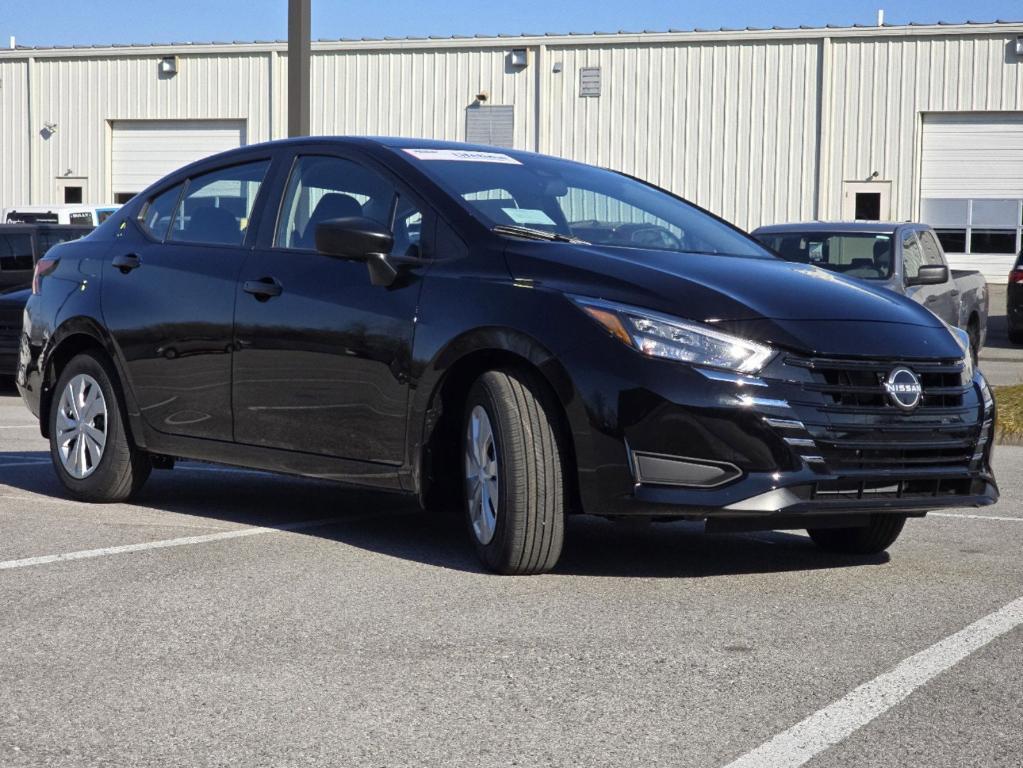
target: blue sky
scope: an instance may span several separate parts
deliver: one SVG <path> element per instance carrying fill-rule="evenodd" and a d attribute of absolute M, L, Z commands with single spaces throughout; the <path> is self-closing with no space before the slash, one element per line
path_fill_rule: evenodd
<path fill-rule="evenodd" d="M 1018 0 L 913 0 L 895 3 L 882 0 L 825 3 L 818 0 L 716 0 L 712 3 L 687 0 L 521 0 L 496 4 L 477 0 L 404 0 L 348 2 L 337 0 L 313 0 L 313 38 L 319 38 L 592 31 L 602 31 L 708 27 L 782 26 L 875 23 L 877 7 L 884 7 L 888 23 L 1008 19 L 1023 20 L 1023 4 Z M 7 46 L 9 35 L 16 35 L 21 45 L 50 45 L 187 41 L 281 39 L 286 35 L 287 0 L 57 0 L 0 0 L 0 44 Z"/>

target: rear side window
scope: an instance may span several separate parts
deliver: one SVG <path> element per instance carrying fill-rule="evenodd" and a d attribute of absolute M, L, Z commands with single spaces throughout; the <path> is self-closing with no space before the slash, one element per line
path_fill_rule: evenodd
<path fill-rule="evenodd" d="M 240 246 L 244 241 L 253 207 L 264 177 L 269 166 L 269 161 L 260 161 L 218 170 L 189 180 L 184 196 L 177 208 L 168 239 L 178 242 Z"/>
<path fill-rule="evenodd" d="M 0 271 L 6 272 L 11 271 L 31 271 L 34 267 L 31 235 L 27 233 L 15 233 L 11 234 L 0 235 Z"/>
<path fill-rule="evenodd" d="M 176 204 L 180 196 L 182 185 L 178 185 L 164 192 L 152 199 L 143 209 L 139 216 L 139 222 L 143 229 L 156 239 L 162 241 L 168 232 Z"/>

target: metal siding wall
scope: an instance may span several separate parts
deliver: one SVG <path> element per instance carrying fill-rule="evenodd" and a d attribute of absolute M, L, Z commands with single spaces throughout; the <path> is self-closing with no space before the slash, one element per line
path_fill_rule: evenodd
<path fill-rule="evenodd" d="M 239 55 L 179 56 L 177 76 L 161 80 L 157 73 L 158 57 L 37 59 L 32 86 L 35 122 L 31 135 L 34 151 L 38 153 L 32 203 L 52 203 L 56 195 L 55 178 L 70 169 L 75 176 L 87 176 L 86 201 L 105 203 L 109 188 L 109 120 L 140 119 L 245 119 L 247 143 L 270 139 L 269 59 L 266 54 Z M 58 131 L 46 140 L 38 133 L 44 122 L 58 123 Z M 22 202 L 5 197 L 5 204 Z"/>
<path fill-rule="evenodd" d="M 314 52 L 311 64 L 312 109 L 311 130 L 313 134 L 405 136 L 462 141 L 465 137 L 465 110 L 480 92 L 488 93 L 487 105 L 514 105 L 514 142 L 517 149 L 534 148 L 535 61 L 522 70 L 507 68 L 510 45 L 506 48 L 462 49 L 434 49 L 346 52 Z"/>
<path fill-rule="evenodd" d="M 28 144 L 28 100 L 27 81 L 28 63 L 24 61 L 0 61 L 0 208 L 28 203 L 30 174 Z"/>
<path fill-rule="evenodd" d="M 652 45 L 601 47 L 548 47 L 545 58 L 543 103 L 548 109 L 542 151 L 608 167 L 648 179 L 707 208 L 742 227 L 813 217 L 815 202 L 819 41 Z M 579 98 L 579 69 L 591 66 L 602 67 L 602 95 L 597 98 Z M 551 71 L 555 62 L 562 62 L 562 73 Z"/>
<path fill-rule="evenodd" d="M 833 38 L 832 76 L 834 105 L 830 116 L 832 128 L 829 156 L 831 171 L 827 179 L 827 206 L 823 218 L 839 218 L 842 214 L 842 181 L 865 180 L 875 170 L 881 179 L 892 181 L 892 219 L 901 220 L 918 217 L 921 113 L 943 111 L 1014 111 L 1023 109 L 1023 76 L 1020 64 L 1007 53 L 1015 36 L 959 36 L 868 39 Z"/>

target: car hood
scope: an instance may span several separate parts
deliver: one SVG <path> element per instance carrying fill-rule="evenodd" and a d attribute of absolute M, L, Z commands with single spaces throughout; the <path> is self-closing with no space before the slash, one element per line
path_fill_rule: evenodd
<path fill-rule="evenodd" d="M 508 247 L 506 254 L 509 270 L 516 280 L 529 280 L 557 290 L 640 306 L 723 328 L 734 328 L 752 338 L 816 353 L 920 357 L 955 356 L 962 354 L 944 324 L 921 305 L 889 291 L 809 265 L 768 258 L 748 258 L 611 247 L 532 243 Z"/>

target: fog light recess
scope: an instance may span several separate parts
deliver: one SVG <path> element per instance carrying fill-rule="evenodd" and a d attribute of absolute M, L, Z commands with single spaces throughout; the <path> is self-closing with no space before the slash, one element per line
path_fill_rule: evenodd
<path fill-rule="evenodd" d="M 636 482 L 646 485 L 661 485 L 696 488 L 711 488 L 723 485 L 736 479 L 742 475 L 742 471 L 733 464 L 725 462 L 715 462 L 692 458 L 632 451 L 632 459 Z"/>

